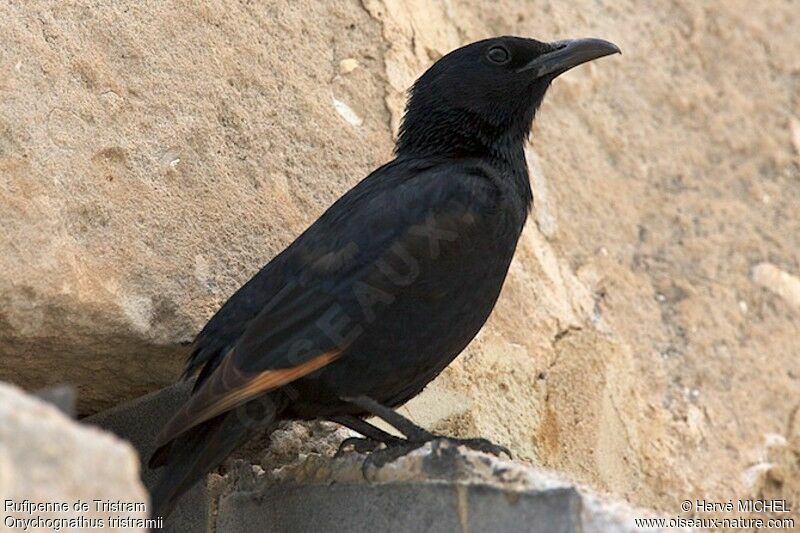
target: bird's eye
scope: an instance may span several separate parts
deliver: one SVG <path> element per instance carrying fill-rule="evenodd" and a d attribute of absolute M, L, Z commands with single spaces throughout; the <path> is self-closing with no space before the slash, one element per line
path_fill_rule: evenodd
<path fill-rule="evenodd" d="M 510 52 L 503 46 L 497 45 L 492 47 L 487 51 L 487 56 L 490 61 L 497 64 L 503 64 L 507 63 L 510 59 Z"/>

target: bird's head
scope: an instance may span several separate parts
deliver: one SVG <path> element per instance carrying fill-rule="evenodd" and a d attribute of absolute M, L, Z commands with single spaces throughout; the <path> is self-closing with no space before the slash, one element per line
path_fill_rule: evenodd
<path fill-rule="evenodd" d="M 529 133 L 534 115 L 553 79 L 571 68 L 600 57 L 621 52 L 615 44 L 599 39 L 577 39 L 547 43 L 525 38 L 506 36 L 479 41 L 454 50 L 440 59 L 419 78 L 412 88 L 396 148 L 397 154 L 412 153 L 459 155 L 481 154 L 493 149 L 521 145 Z"/>

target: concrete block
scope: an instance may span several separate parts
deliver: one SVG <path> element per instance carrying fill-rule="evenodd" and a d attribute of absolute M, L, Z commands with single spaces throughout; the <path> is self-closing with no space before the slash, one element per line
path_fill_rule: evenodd
<path fill-rule="evenodd" d="M 570 533 L 580 531 L 580 515 L 581 501 L 576 489 L 565 488 L 521 493 L 484 485 L 423 482 L 397 482 L 399 483 L 274 486 L 255 492 L 235 492 L 222 496 L 219 504 L 216 526 L 217 533 L 319 532 L 338 533 L 365 531 L 379 531 L 389 533 L 414 533 L 422 531 L 433 533 L 458 531 L 493 532 L 543 531 L 557 533 Z"/>
<path fill-rule="evenodd" d="M 234 533 L 255 531 L 312 532 L 380 531 L 405 533 L 414 531 L 507 532 L 560 532 L 637 533 L 635 518 L 658 516 L 650 511 L 634 508 L 622 501 L 612 499 L 562 477 L 556 473 L 528 464 L 473 451 L 447 440 L 437 440 L 381 466 L 354 452 L 334 457 L 316 452 L 307 442 L 302 443 L 295 457 L 270 451 L 262 456 L 250 453 L 245 461 L 229 465 L 216 493 L 220 494 L 214 520 L 217 533 Z M 279 440 L 293 441 L 284 435 L 273 441 L 269 448 L 283 448 Z M 312 427 L 310 435 L 324 436 L 329 434 Z"/>

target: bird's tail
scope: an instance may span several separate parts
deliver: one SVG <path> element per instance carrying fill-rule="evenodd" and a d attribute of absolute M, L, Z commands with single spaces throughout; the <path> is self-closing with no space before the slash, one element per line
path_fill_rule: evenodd
<path fill-rule="evenodd" d="M 151 489 L 152 510 L 151 517 L 167 517 L 172 511 L 180 497 L 208 472 L 218 466 L 236 449 L 250 438 L 256 431 L 273 430 L 282 409 L 273 409 L 265 415 L 261 409 L 259 415 L 251 415 L 253 405 L 257 399 L 236 409 L 222 414 L 192 428 L 157 450 L 152 456 L 149 462 L 150 469 L 164 466 L 164 471 L 156 485 Z"/>

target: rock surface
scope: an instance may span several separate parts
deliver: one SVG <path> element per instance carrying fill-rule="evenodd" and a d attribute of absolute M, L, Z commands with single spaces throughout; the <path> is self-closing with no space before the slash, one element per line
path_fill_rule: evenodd
<path fill-rule="evenodd" d="M 146 531 L 146 527 L 114 526 L 109 519 L 121 517 L 136 520 L 146 519 L 148 496 L 139 479 L 139 461 L 136 452 L 130 445 L 107 433 L 73 422 L 55 407 L 25 394 L 14 386 L 0 382 L 0 494 L 3 500 L 2 529 L 18 531 L 90 530 L 98 528 L 99 520 L 103 523 L 103 529 L 119 531 Z M 61 505 L 44 511 L 33 509 L 29 506 L 46 503 Z M 74 508 L 81 501 L 88 507 Z M 104 507 L 96 508 L 98 499 Z"/>
<path fill-rule="evenodd" d="M 682 497 L 722 501 L 763 491 L 749 473 L 764 461 L 766 436 L 779 435 L 786 443 L 779 462 L 787 480 L 800 478 L 797 462 L 784 459 L 800 452 L 791 421 L 800 404 L 800 311 L 790 297 L 800 272 L 800 155 L 798 151 L 800 14 L 792 3 L 715 3 L 563 2 L 386 0 L 246 3 L 218 0 L 201 4 L 79 1 L 0 4 L 0 242 L 0 377 L 34 390 L 65 380 L 79 386 L 80 413 L 92 413 L 169 383 L 178 373 L 182 349 L 221 302 L 348 188 L 389 157 L 406 87 L 430 62 L 462 43 L 490 35 L 518 34 L 550 39 L 594 34 L 617 42 L 625 54 L 569 73 L 554 84 L 534 127 L 530 159 L 536 204 L 495 313 L 476 341 L 406 412 L 433 429 L 465 436 L 481 434 L 511 447 L 518 456 L 558 470 L 637 503 L 674 514 Z M 800 501 L 795 483 L 770 481 L 769 492 Z M 753 273 L 762 262 L 778 270 Z"/>
<path fill-rule="evenodd" d="M 381 467 L 365 464 L 365 456 L 348 450 L 334 458 L 343 440 L 356 434 L 345 428 L 329 422 L 285 422 L 266 438 L 255 438 L 222 466 L 223 475 L 212 473 L 182 498 L 172 515 L 164 521 L 165 531 L 199 531 L 207 529 L 218 533 L 252 531 L 317 531 L 323 523 L 325 531 L 451 531 L 467 523 L 467 530 L 484 531 L 490 523 L 493 531 L 520 531 L 520 524 L 538 523 L 543 531 L 631 532 L 634 519 L 655 516 L 607 496 L 600 496 L 587 487 L 580 487 L 555 474 L 517 462 L 502 460 L 441 442 L 431 443 Z M 189 383 L 164 389 L 85 419 L 85 423 L 97 425 L 130 441 L 144 459 L 152 453 L 155 434 L 186 396 Z M 150 487 L 159 474 L 143 466 L 143 481 Z"/>
<path fill-rule="evenodd" d="M 242 461 L 232 461 L 223 477 L 212 483 L 219 495 L 215 519 L 218 531 L 256 531 L 246 524 L 257 523 L 260 531 L 280 531 L 289 526 L 306 531 L 312 523 L 324 523 L 330 531 L 351 531 L 369 529 L 385 531 L 523 531 L 536 524 L 539 531 L 627 533 L 637 531 L 674 531 L 678 529 L 637 527 L 635 518 L 654 518 L 655 514 L 597 494 L 587 487 L 577 486 L 554 473 L 453 445 L 446 441 L 434 441 L 394 461 L 379 467 L 365 462 L 365 456 L 351 451 L 332 459 L 325 443 L 334 444 L 342 437 L 331 424 L 295 424 L 279 431 L 260 465 Z M 290 447 L 296 455 L 288 462 L 282 453 Z M 315 445 L 295 437 L 314 437 Z"/>

